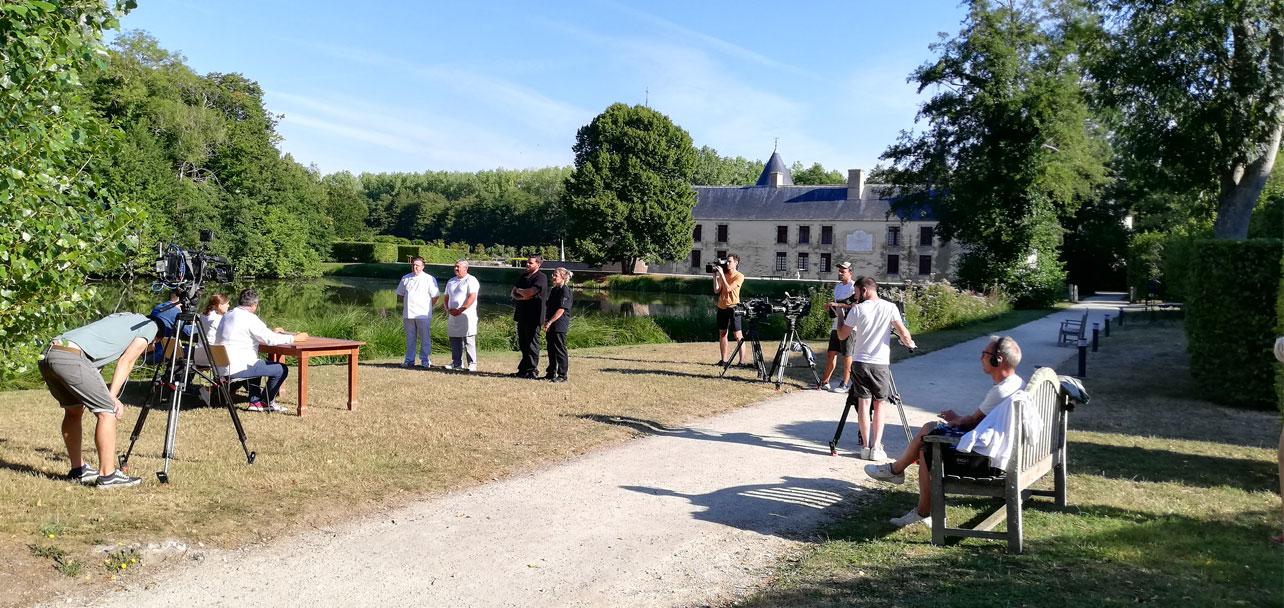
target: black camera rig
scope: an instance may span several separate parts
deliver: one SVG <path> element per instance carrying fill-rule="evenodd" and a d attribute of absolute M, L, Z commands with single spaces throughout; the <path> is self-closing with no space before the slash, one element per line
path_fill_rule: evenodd
<path fill-rule="evenodd" d="M 729 262 L 727 258 L 716 258 L 714 262 L 705 264 L 705 272 L 712 273 L 716 271 L 716 268 L 720 267 L 725 273 L 729 268 Z"/>
<path fill-rule="evenodd" d="M 198 299 L 204 281 L 209 279 L 219 283 L 231 282 L 234 276 L 232 265 L 226 258 L 212 254 L 207 249 L 207 245 L 212 239 L 212 232 L 208 230 L 200 230 L 201 247 L 194 251 L 185 249 L 175 243 L 158 243 L 155 267 L 156 280 L 153 284 L 153 291 L 173 290 L 178 293 L 184 308 L 189 308 Z"/>

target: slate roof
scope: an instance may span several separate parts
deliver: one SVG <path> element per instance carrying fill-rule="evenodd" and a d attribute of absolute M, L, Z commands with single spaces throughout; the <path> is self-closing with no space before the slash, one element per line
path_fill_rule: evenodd
<path fill-rule="evenodd" d="M 848 190 L 845 185 L 825 186 L 790 186 L 777 187 L 763 186 L 732 187 L 714 186 L 696 186 L 697 202 L 692 212 L 695 220 L 766 220 L 795 221 L 886 221 L 889 217 L 891 199 L 875 198 L 848 199 Z M 921 205 L 912 210 L 893 213 L 902 220 L 935 220 L 929 206 Z"/>
<path fill-rule="evenodd" d="M 758 186 L 770 186 L 770 173 L 781 173 L 781 185 L 788 186 L 792 186 L 793 184 L 791 171 L 784 163 L 778 152 L 774 151 L 765 166 L 756 184 Z"/>

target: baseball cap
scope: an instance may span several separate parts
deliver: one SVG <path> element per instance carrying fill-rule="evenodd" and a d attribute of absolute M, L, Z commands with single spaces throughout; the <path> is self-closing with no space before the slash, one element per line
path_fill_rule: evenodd
<path fill-rule="evenodd" d="M 835 265 L 838 269 L 850 270 L 852 266 L 852 262 L 841 262 Z"/>

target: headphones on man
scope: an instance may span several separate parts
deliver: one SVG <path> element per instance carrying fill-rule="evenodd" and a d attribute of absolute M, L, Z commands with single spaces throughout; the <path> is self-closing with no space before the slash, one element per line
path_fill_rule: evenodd
<path fill-rule="evenodd" d="M 993 348 L 989 355 L 989 364 L 993 367 L 998 367 L 1003 357 L 1000 351 L 1006 339 L 1006 336 L 1000 336 L 993 344 Z"/>

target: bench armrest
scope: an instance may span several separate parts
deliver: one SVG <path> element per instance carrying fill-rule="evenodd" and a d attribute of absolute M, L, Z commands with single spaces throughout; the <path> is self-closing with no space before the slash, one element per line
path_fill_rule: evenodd
<path fill-rule="evenodd" d="M 960 441 L 962 437 L 958 437 L 939 435 L 927 435 L 922 438 L 925 443 L 938 443 L 950 445 L 957 445 Z"/>

